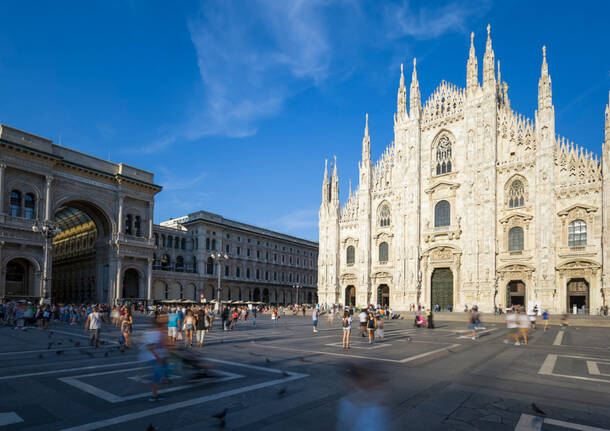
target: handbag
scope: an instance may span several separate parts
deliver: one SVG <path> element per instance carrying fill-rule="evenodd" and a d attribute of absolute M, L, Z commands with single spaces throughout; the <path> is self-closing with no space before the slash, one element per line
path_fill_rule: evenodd
<path fill-rule="evenodd" d="M 183 340 L 183 336 L 182 332 L 178 332 L 177 335 L 176 339 L 180 341 Z"/>

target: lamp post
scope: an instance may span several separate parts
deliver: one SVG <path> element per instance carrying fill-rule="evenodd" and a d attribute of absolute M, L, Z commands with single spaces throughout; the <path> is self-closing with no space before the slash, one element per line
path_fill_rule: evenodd
<path fill-rule="evenodd" d="M 295 284 L 291 287 L 295 288 L 296 292 L 296 304 L 298 307 L 299 300 L 299 296 L 298 292 L 301 285 L 297 283 L 298 284 Z"/>
<path fill-rule="evenodd" d="M 48 303 L 51 299 L 49 283 L 50 278 L 49 275 L 48 266 L 50 243 L 55 236 L 62 232 L 60 229 L 53 226 L 53 223 L 49 221 L 44 221 L 40 226 L 36 224 L 32 226 L 32 231 L 41 234 L 44 242 L 43 245 L 44 252 L 43 265 L 42 292 L 40 300 L 40 304 Z"/>
<path fill-rule="evenodd" d="M 228 255 L 220 252 L 211 253 L 210 257 L 216 261 L 217 265 L 218 278 L 217 281 L 217 309 L 220 313 L 221 309 L 221 262 L 229 259 Z"/>

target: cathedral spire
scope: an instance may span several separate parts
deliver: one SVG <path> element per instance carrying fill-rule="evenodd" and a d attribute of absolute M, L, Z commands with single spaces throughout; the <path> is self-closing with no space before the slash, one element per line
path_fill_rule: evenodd
<path fill-rule="evenodd" d="M 404 76 L 403 64 L 401 62 L 401 70 L 400 81 L 397 98 L 397 103 L 396 120 L 401 121 L 407 118 L 406 103 L 406 89 L 405 85 Z"/>
<path fill-rule="evenodd" d="M 495 57 L 492 45 L 491 37 L 490 32 L 491 28 L 488 23 L 487 30 L 487 35 L 486 50 L 484 55 L 483 66 L 483 88 L 495 88 L 496 81 L 495 78 Z"/>
<path fill-rule="evenodd" d="M 370 160 L 370 138 L 369 134 L 368 117 L 368 112 L 365 116 L 365 126 L 363 139 L 362 144 L 362 161 L 366 161 Z"/>
<path fill-rule="evenodd" d="M 352 180 L 353 179 L 349 178 L 349 188 L 348 199 L 351 199 L 352 195 Z"/>
<path fill-rule="evenodd" d="M 332 194 L 331 199 L 337 206 L 339 202 L 339 188 L 338 184 L 337 163 L 337 158 L 335 154 L 334 159 L 332 178 Z"/>
<path fill-rule="evenodd" d="M 328 171 L 328 161 L 329 160 L 325 159 L 325 165 L 323 182 L 322 189 L 322 205 L 330 200 L 329 188 Z"/>
<path fill-rule="evenodd" d="M 539 80 L 538 99 L 538 110 L 541 111 L 552 107 L 552 95 L 551 78 L 548 72 L 548 67 L 546 55 L 546 46 L 542 46 L 543 59 L 541 69 L 541 75 Z"/>
<path fill-rule="evenodd" d="M 413 63 L 412 81 L 410 88 L 410 117 L 414 119 L 420 119 L 421 103 L 421 98 L 418 80 L 417 76 L 416 63 L 416 58 L 414 58 Z"/>
<path fill-rule="evenodd" d="M 478 60 L 475 53 L 474 42 L 474 32 L 471 32 L 471 39 L 469 55 L 467 65 L 467 91 L 470 92 L 478 86 Z"/>
<path fill-rule="evenodd" d="M 610 91 L 608 91 L 608 103 L 606 106 L 606 145 L 610 145 Z"/>

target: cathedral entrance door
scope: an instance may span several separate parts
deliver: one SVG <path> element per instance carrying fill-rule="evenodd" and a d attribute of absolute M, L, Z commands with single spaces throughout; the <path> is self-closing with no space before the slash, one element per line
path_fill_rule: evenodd
<path fill-rule="evenodd" d="M 445 310 L 449 307 L 453 308 L 453 276 L 452 271 L 448 268 L 436 268 L 432 274 L 431 281 L 431 309 L 438 304 L 441 310 Z"/>
<path fill-rule="evenodd" d="M 356 296 L 356 291 L 355 286 L 351 285 L 346 287 L 345 294 L 345 305 L 348 306 L 355 306 Z"/>
<path fill-rule="evenodd" d="M 383 284 L 378 287 L 377 296 L 377 304 L 382 307 L 389 306 L 389 287 L 385 284 Z"/>
<path fill-rule="evenodd" d="M 508 283 L 507 290 L 507 299 L 506 301 L 507 307 L 511 307 L 515 306 L 524 307 L 526 304 L 526 287 L 524 283 L 520 280 L 513 280 Z"/>
<path fill-rule="evenodd" d="M 571 279 L 567 285 L 567 312 L 571 314 L 576 306 L 577 312 L 585 314 L 589 312 L 589 283 L 584 279 L 581 278 L 577 279 Z"/>

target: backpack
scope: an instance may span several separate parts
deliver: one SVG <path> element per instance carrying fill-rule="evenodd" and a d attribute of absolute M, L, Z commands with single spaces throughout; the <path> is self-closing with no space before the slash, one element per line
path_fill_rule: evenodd
<path fill-rule="evenodd" d="M 349 325 L 348 318 L 344 318 L 343 321 L 343 326 L 344 328 L 349 327 Z"/>

